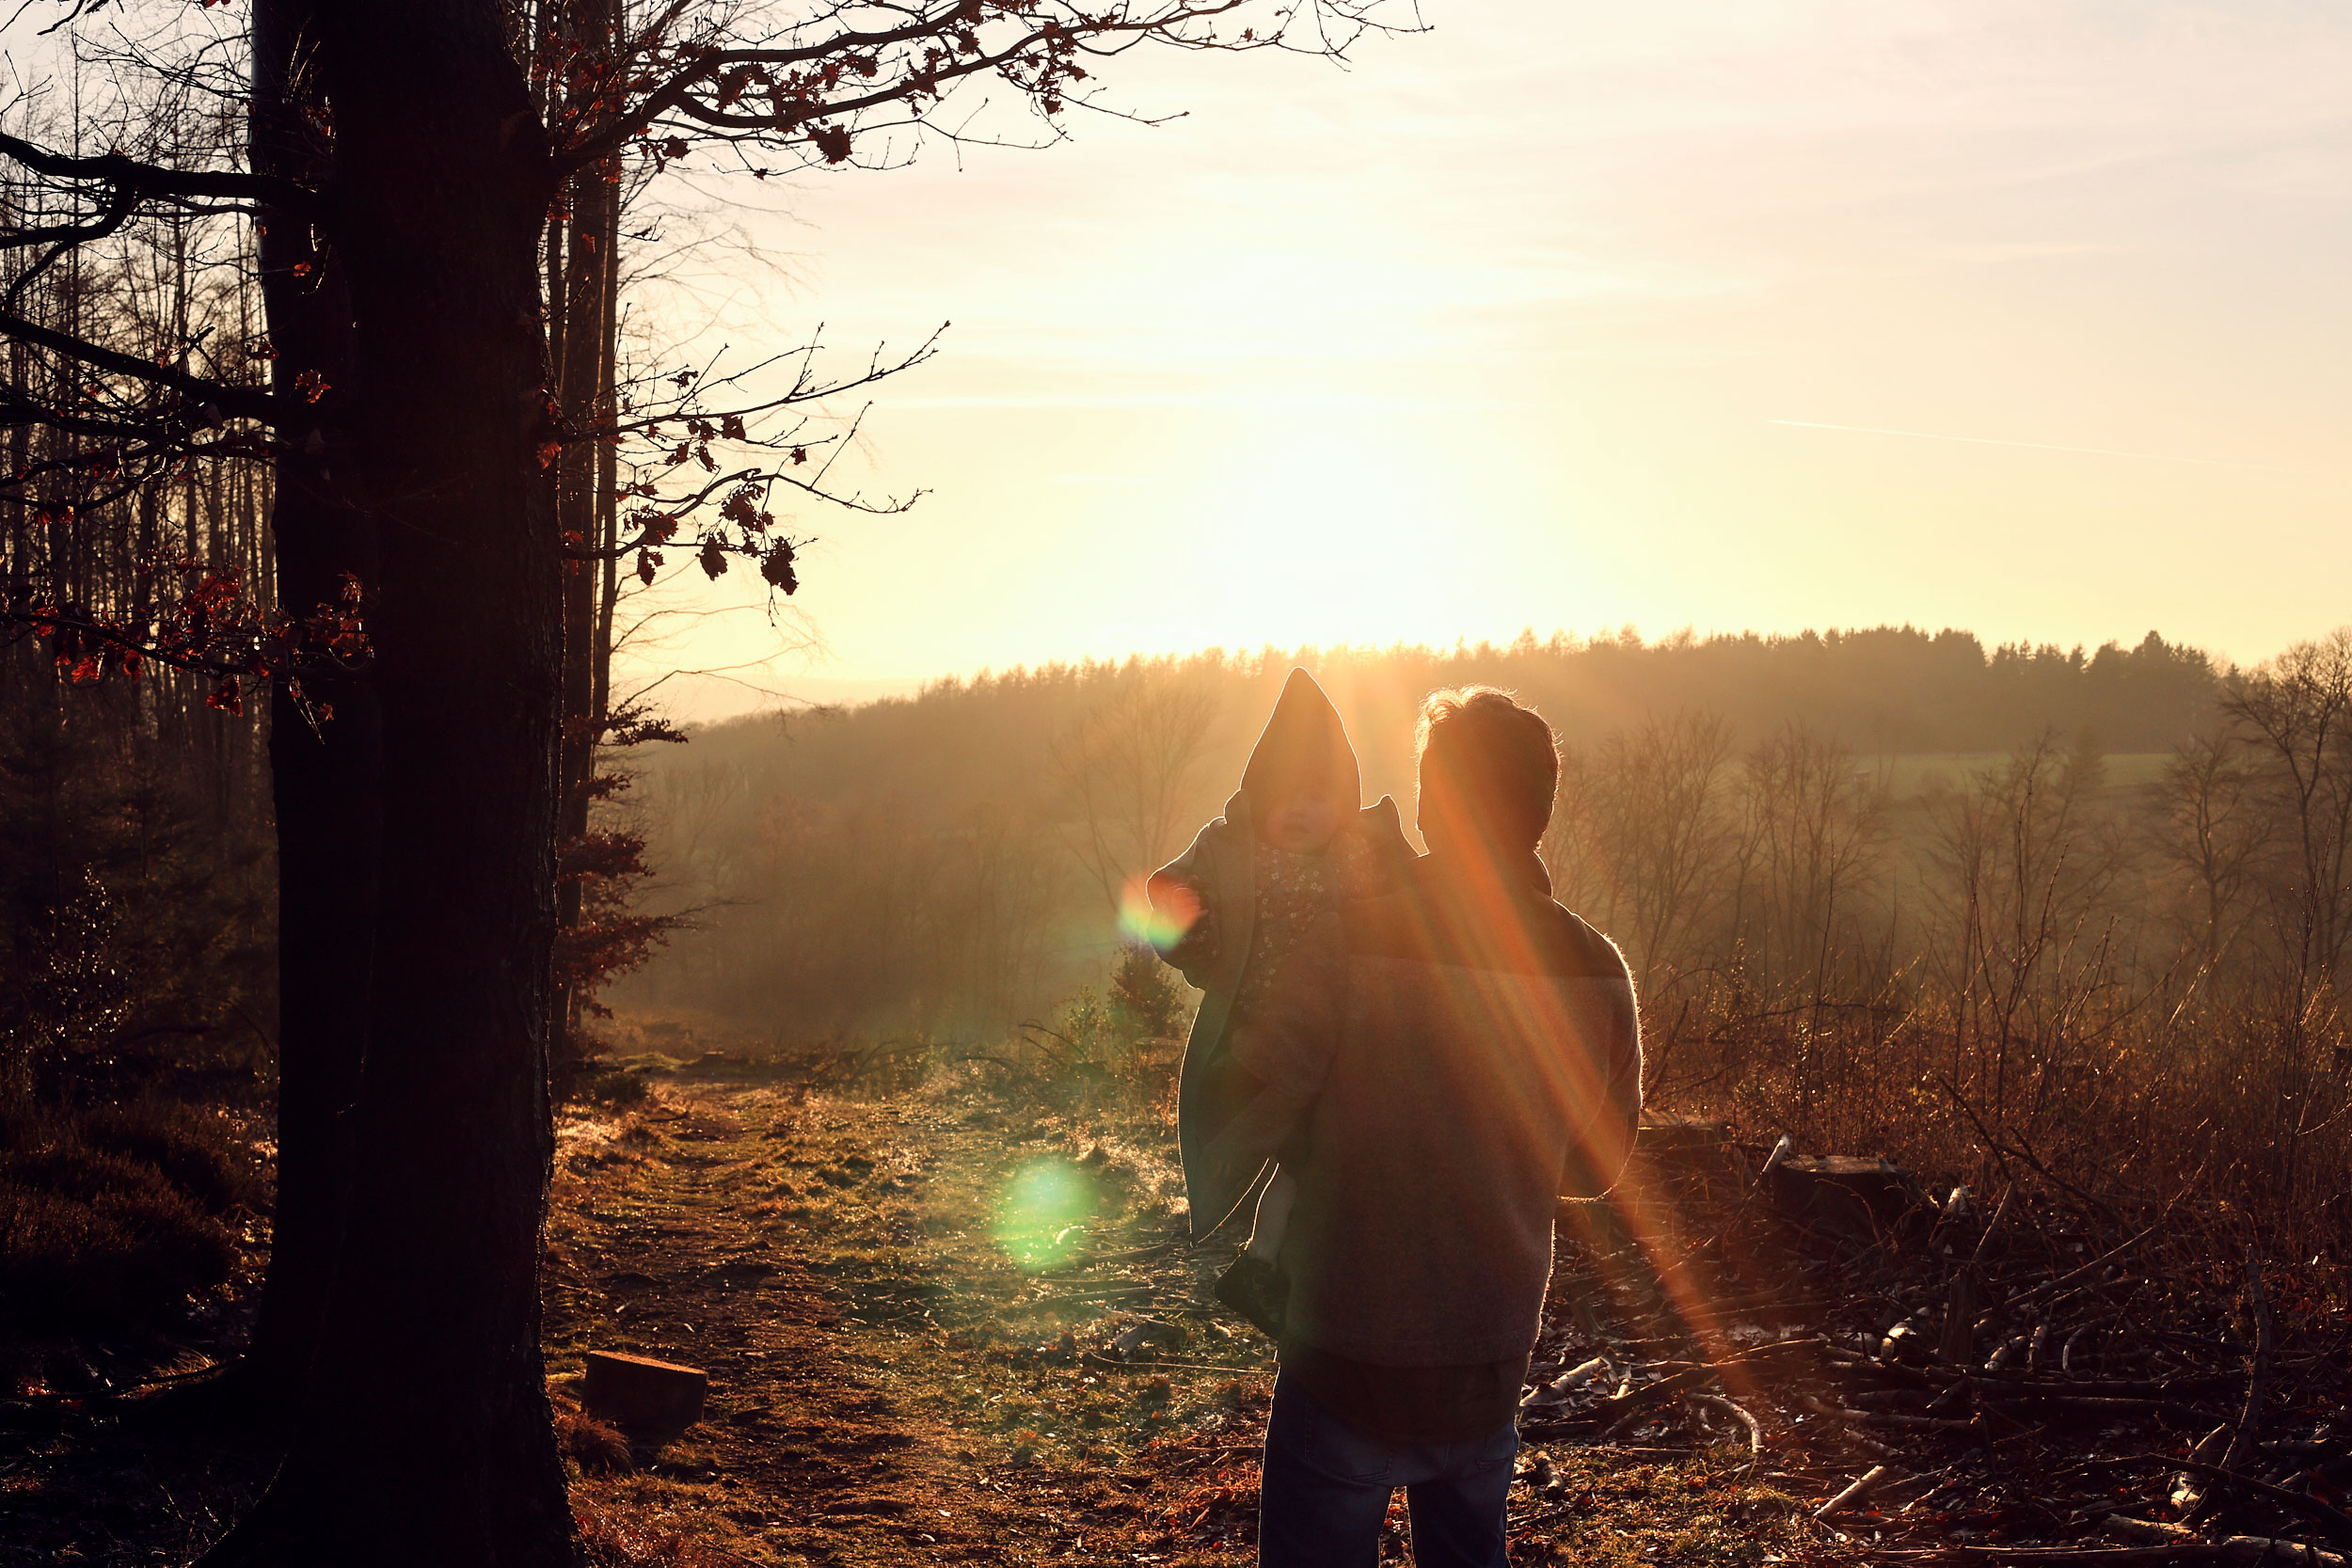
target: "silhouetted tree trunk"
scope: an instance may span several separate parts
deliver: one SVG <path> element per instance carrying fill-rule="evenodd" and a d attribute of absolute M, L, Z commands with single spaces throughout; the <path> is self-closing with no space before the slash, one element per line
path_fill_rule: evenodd
<path fill-rule="evenodd" d="M 545 1074 L 562 623 L 558 538 L 534 450 L 547 434 L 535 243 L 553 184 L 541 128 L 490 0 L 353 0 L 316 12 L 337 161 L 338 232 L 356 323 L 347 437 L 329 431 L 325 457 L 378 519 L 381 589 L 371 616 L 381 727 L 381 855 L 370 1018 L 343 1242 L 299 1434 L 267 1496 L 211 1556 L 214 1562 L 559 1565 L 572 1560 L 568 1511 L 543 1386 L 536 1274 L 551 1134 Z"/>
<path fill-rule="evenodd" d="M 278 1174 L 271 1263 L 241 1384 L 260 1414 L 276 1418 L 294 1410 L 310 1370 L 340 1237 L 348 1150 L 347 1114 L 358 1099 L 368 1032 L 380 830 L 380 710 L 371 679 L 336 679 L 322 672 L 306 681 L 310 699 L 331 706 L 331 720 L 314 725 L 276 682 L 270 737 L 280 889 Z M 262 221 L 259 261 L 273 347 L 273 388 L 291 401 L 301 396 L 295 378 L 314 370 L 330 389 L 319 404 L 321 450 L 294 432 L 279 451 L 273 530 L 281 602 L 305 607 L 336 599 L 347 573 L 369 584 L 378 579 L 373 520 L 336 492 L 326 449 L 326 427 L 340 423 L 353 376 L 352 301 L 341 262 L 303 216 L 272 211 Z M 249 119 L 252 167 L 316 189 L 326 185 L 330 153 L 312 116 L 324 107 L 318 72 L 306 68 L 308 0 L 258 0 L 253 12 L 254 87 Z"/>

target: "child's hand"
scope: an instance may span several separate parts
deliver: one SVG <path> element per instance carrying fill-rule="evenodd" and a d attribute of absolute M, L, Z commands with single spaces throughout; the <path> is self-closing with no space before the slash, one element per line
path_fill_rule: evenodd
<path fill-rule="evenodd" d="M 1214 956 L 1216 943 L 1214 912 L 1200 887 L 1171 877 L 1155 879 L 1149 889 L 1160 929 L 1173 934 L 1157 942 L 1164 959 L 1187 970 Z"/>

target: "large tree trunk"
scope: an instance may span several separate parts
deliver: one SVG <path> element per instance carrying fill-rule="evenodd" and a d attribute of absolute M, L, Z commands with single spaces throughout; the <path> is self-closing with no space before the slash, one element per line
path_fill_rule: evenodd
<path fill-rule="evenodd" d="M 380 712 L 371 679 L 339 679 L 321 673 L 303 681 L 314 714 L 302 713 L 280 683 L 273 703 L 270 742 L 279 863 L 279 997 L 277 1196 L 271 1260 L 259 1319 L 239 1382 L 255 1413 L 276 1419 L 296 1409 L 315 1347 L 342 1228 L 347 1115 L 358 1097 L 371 989 L 380 827 Z M 373 592 L 379 575 L 373 518 L 336 491 L 325 427 L 342 424 L 352 375 L 352 302 L 340 261 L 303 218 L 269 213 L 259 245 L 278 395 L 300 403 L 299 376 L 315 372 L 331 390 L 318 406 L 322 441 L 287 430 L 278 465 L 273 526 L 279 603 L 297 616 L 340 596 L 346 573 Z M 322 107 L 321 83 L 301 63 L 311 45 L 309 0 L 256 0 L 252 27 L 255 67 L 250 116 L 251 160 L 256 170 L 326 188 L 326 149 L 309 114 Z M 314 727 L 317 704 L 333 710 Z"/>
<path fill-rule="evenodd" d="M 551 1435 L 538 1342 L 536 1275 L 551 1136 L 545 1070 L 561 654 L 561 570 L 555 529 L 533 449 L 546 431 L 535 241 L 550 192 L 546 146 L 493 0 L 347 0 L 318 14 L 338 166 L 338 247 L 349 278 L 357 331 L 349 457 L 328 446 L 338 483 L 355 483 L 379 527 L 381 585 L 370 616 L 382 728 L 382 847 L 369 1030 L 342 1246 L 299 1435 L 267 1496 L 214 1553 L 216 1562 L 481 1565 L 568 1564 L 573 1554 L 563 1473 Z"/>

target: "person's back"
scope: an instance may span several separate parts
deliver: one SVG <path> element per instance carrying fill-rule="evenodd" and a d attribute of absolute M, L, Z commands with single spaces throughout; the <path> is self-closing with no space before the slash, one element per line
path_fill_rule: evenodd
<path fill-rule="evenodd" d="M 1291 1287 L 1263 1474 L 1260 1560 L 1283 1565 L 1366 1561 L 1393 1486 L 1408 1488 L 1417 1559 L 1430 1568 L 1501 1565 L 1517 1401 L 1540 1324 L 1558 1199 L 1605 1193 L 1629 1157 L 1640 1107 L 1641 1053 L 1632 979 L 1609 941 L 1553 901 L 1535 848 L 1548 820 L 1558 770 L 1549 728 L 1502 692 L 1440 693 L 1424 707 L 1419 818 L 1429 850 L 1395 892 L 1343 906 L 1341 1048 L 1305 1115 L 1284 1261 Z"/>
<path fill-rule="evenodd" d="M 1639 1061 L 1630 981 L 1617 949 L 1531 881 L 1504 889 L 1467 886 L 1459 869 L 1434 856 L 1419 862 L 1410 886 L 1346 912 L 1348 1053 L 1334 1067 L 1308 1125 L 1293 1230 L 1291 1336 L 1343 1355 L 1390 1367 L 1500 1360 L 1529 1352 L 1550 1260 L 1552 1223 L 1560 1196 L 1594 1194 L 1621 1164 L 1638 1098 Z"/>

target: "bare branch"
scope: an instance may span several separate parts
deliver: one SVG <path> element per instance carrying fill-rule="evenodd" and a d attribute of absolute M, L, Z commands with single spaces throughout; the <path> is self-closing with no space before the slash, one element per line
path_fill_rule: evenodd
<path fill-rule="evenodd" d="M 291 422 L 287 406 L 272 394 L 199 376 L 79 339 L 0 310 L 0 335 L 62 355 L 84 364 L 175 391 L 217 406 L 224 412 L 276 426 Z"/>
<path fill-rule="evenodd" d="M 12 135 L 0 132 L 0 151 L 44 177 L 76 182 L 103 182 L 141 197 L 221 199 L 304 214 L 315 217 L 326 217 L 326 204 L 318 194 L 290 181 L 238 171 L 183 171 L 140 162 L 119 152 L 83 158 L 53 152 Z"/>

